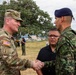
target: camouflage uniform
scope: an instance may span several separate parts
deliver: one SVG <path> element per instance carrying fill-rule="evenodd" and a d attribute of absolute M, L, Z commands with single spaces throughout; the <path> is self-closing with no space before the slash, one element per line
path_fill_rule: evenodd
<path fill-rule="evenodd" d="M 0 75 L 20 75 L 20 72 L 18 71 L 23 70 L 27 68 L 30 68 L 31 66 L 31 61 L 24 59 L 22 59 L 18 58 L 18 56 L 15 45 L 14 46 L 14 42 L 11 38 L 11 35 L 3 30 L 4 29 L 0 29 Z"/>
<path fill-rule="evenodd" d="M 75 64 L 76 56 L 76 32 L 74 31 L 69 27 L 65 29 L 61 34 L 61 36 L 57 44 L 56 50 L 57 56 L 56 57 L 56 61 L 55 62 L 51 61 L 53 62 L 49 61 L 51 62 L 45 62 L 45 65 L 46 67 L 52 65 L 52 64 L 56 66 L 56 75 L 76 75 L 76 68 L 75 70 L 76 62 Z"/>

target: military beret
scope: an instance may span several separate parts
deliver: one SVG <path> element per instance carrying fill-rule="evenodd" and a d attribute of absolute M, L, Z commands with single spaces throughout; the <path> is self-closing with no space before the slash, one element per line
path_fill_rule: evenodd
<path fill-rule="evenodd" d="M 67 8 L 63 8 L 61 9 L 55 10 L 55 14 L 54 12 L 55 17 L 59 17 L 66 16 L 70 16 L 74 19 L 71 9 Z"/>
<path fill-rule="evenodd" d="M 16 20 L 22 21 L 20 14 L 21 13 L 15 10 L 9 9 L 7 9 L 5 13 L 5 17 L 11 17 L 15 19 Z"/>

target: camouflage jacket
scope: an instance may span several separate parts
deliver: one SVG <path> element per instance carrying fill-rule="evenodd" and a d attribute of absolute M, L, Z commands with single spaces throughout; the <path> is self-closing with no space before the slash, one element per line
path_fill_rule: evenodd
<path fill-rule="evenodd" d="M 20 71 L 19 73 L 20 70 L 25 70 L 27 68 L 31 67 L 31 61 L 24 59 L 22 59 L 18 58 L 18 56 L 15 45 L 14 46 L 14 42 L 11 38 L 11 35 L 6 32 L 2 29 L 0 29 L 0 75 L 20 75 Z"/>
<path fill-rule="evenodd" d="M 46 66 L 51 66 L 52 64 L 55 65 L 56 69 L 55 67 L 56 73 L 56 75 L 76 75 L 76 68 L 75 70 L 76 62 L 75 64 L 76 60 L 76 32 L 74 31 L 69 27 L 67 28 L 62 32 L 57 44 L 56 48 L 56 52 L 57 56 L 56 54 L 56 60 L 55 61 L 45 62 L 45 66 L 48 67 Z"/>

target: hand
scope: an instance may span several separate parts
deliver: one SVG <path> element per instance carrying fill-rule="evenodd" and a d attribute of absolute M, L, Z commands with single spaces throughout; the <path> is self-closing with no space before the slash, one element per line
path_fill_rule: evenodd
<path fill-rule="evenodd" d="M 44 63 L 38 60 L 34 60 L 36 61 L 32 61 L 32 67 L 34 70 L 38 70 L 42 68 L 44 65 Z"/>

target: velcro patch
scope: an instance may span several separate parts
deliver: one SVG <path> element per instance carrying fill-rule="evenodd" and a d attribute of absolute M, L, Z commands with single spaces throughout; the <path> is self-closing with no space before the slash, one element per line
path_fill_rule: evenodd
<path fill-rule="evenodd" d="M 3 45 L 9 47 L 11 46 L 10 42 L 6 40 L 3 40 Z"/>

